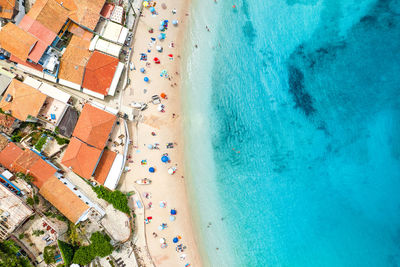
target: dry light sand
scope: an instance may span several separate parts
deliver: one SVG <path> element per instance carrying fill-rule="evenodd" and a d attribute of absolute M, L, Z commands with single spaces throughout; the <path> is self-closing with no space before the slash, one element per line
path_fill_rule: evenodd
<path fill-rule="evenodd" d="M 143 10 L 133 44 L 133 52 L 132 61 L 136 69 L 130 72 L 131 85 L 126 89 L 123 98 L 123 105 L 129 105 L 132 101 L 148 103 L 153 95 L 167 94 L 168 99 L 161 101 L 165 106 L 165 112 L 158 112 L 157 105 L 149 104 L 149 108 L 140 114 L 142 118 L 136 127 L 133 123 L 131 130 L 133 140 L 136 147 L 131 149 L 132 163 L 128 164 L 131 170 L 121 181 L 121 190 L 130 190 L 134 187 L 140 191 L 146 207 L 145 216 L 152 217 L 151 223 L 146 225 L 146 233 L 149 251 L 156 266 L 184 266 L 188 263 L 195 267 L 202 266 L 192 225 L 185 184 L 183 165 L 183 142 L 181 121 L 180 54 L 184 44 L 183 37 L 188 21 L 188 1 L 172 0 L 164 0 L 156 4 L 157 16 L 151 15 L 149 9 Z M 159 27 L 161 20 L 169 20 L 168 28 L 165 32 L 166 40 L 159 41 L 157 37 L 160 33 Z M 183 237 L 178 244 L 183 244 L 187 247 L 184 253 L 178 253 L 172 239 L 177 236 Z M 136 185 L 133 181 L 147 177 L 152 180 L 152 185 Z M 166 164 L 161 162 L 161 156 L 167 152 L 172 162 Z M 175 208 L 177 212 L 176 220 L 171 222 L 169 217 L 171 208 Z M 149 150 L 147 145 L 160 143 L 160 150 Z M 171 80 L 160 76 L 161 70 L 168 70 Z M 173 175 L 168 175 L 168 168 L 177 166 L 177 172 Z M 165 238 L 168 248 L 161 248 L 160 238 Z M 140 53 L 147 53 L 147 61 L 140 61 Z M 167 229 L 161 231 L 157 228 L 163 223 L 167 223 Z M 175 143 L 175 147 L 171 149 L 166 149 L 166 144 L 170 142 Z M 156 44 L 149 46 L 151 36 L 157 38 Z M 168 207 L 160 209 L 159 202 L 166 201 Z M 156 52 L 157 44 L 163 47 L 163 53 Z M 151 193 L 151 198 L 147 199 L 142 196 L 144 192 Z M 162 64 L 154 64 L 153 57 L 158 57 Z M 179 26 L 172 26 L 173 20 L 179 20 Z M 149 173 L 149 167 L 155 167 L 156 173 Z M 146 75 L 151 80 L 147 83 L 143 81 Z M 139 71 L 142 67 L 146 69 L 145 75 Z M 141 160 L 147 160 L 147 165 L 141 165 Z M 179 255 L 186 254 L 186 259 L 182 260 Z M 154 28 L 154 33 L 148 33 L 149 28 Z M 147 207 L 150 202 L 154 203 L 151 209 Z M 169 59 L 168 54 L 173 54 L 173 60 Z M 167 7 L 166 9 L 161 8 L 164 2 Z M 153 232 L 157 233 L 157 238 L 153 237 Z M 152 136 L 151 132 L 155 132 L 157 136 Z M 169 47 L 172 40 L 174 47 Z M 171 13 L 176 8 L 176 14 Z M 152 49 L 149 54 L 148 49 Z"/>

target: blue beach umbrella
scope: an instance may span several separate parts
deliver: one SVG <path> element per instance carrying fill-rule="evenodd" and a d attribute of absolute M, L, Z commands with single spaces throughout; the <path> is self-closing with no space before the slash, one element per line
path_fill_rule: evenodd
<path fill-rule="evenodd" d="M 171 215 L 170 217 L 170 221 L 175 221 L 176 218 L 174 218 L 176 217 Z"/>
<path fill-rule="evenodd" d="M 162 40 L 163 39 L 163 35 L 161 34 L 159 34 L 158 37 L 159 40 Z"/>
<path fill-rule="evenodd" d="M 149 8 L 150 12 L 154 13 L 155 12 L 155 8 L 154 7 L 150 7 L 150 10 Z"/>
<path fill-rule="evenodd" d="M 145 73 L 145 69 L 143 68 L 141 68 L 140 71 L 141 73 Z"/>
<path fill-rule="evenodd" d="M 164 31 L 164 26 L 162 25 L 160 25 L 159 28 L 160 31 Z"/>
<path fill-rule="evenodd" d="M 173 20 L 172 23 L 173 25 L 177 25 L 178 24 L 178 20 Z"/>
<path fill-rule="evenodd" d="M 180 240 L 176 237 L 173 238 L 173 243 L 178 243 L 179 241 Z"/>
<path fill-rule="evenodd" d="M 147 148 L 148 146 L 148 149 L 153 149 L 153 145 L 152 144 L 148 144 Z"/>
<path fill-rule="evenodd" d="M 150 173 L 154 173 L 155 172 L 155 168 L 154 167 L 150 167 L 149 170 Z"/>
<path fill-rule="evenodd" d="M 169 161 L 169 160 L 168 156 L 164 156 L 166 155 L 162 156 L 161 161 L 165 163 Z"/>
<path fill-rule="evenodd" d="M 144 77 L 144 81 L 147 82 L 149 81 L 149 79 L 146 75 L 146 77 Z"/>
<path fill-rule="evenodd" d="M 171 209 L 171 213 L 170 211 L 171 215 L 176 215 L 177 213 L 175 209 Z"/>

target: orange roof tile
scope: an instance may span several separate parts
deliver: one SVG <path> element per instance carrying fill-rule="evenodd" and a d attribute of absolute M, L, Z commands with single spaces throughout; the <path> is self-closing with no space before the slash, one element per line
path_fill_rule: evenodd
<path fill-rule="evenodd" d="M 95 173 L 94 177 L 97 182 L 103 185 L 107 177 L 115 158 L 117 154 L 115 152 L 108 150 L 104 150 L 104 151 L 97 167 Z"/>
<path fill-rule="evenodd" d="M 59 78 L 81 85 L 83 80 L 84 72 L 84 68 L 88 61 L 91 54 L 89 50 L 90 41 L 85 40 L 77 36 L 73 35 L 68 46 L 67 47 L 60 61 Z"/>
<path fill-rule="evenodd" d="M 10 56 L 10 61 L 17 62 L 15 63 L 21 64 L 28 67 L 32 68 L 39 71 L 43 71 L 43 67 L 41 65 L 32 63 L 31 62 L 23 61 L 20 59 L 13 55 Z"/>
<path fill-rule="evenodd" d="M 39 155 L 28 149 L 27 149 L 23 151 L 23 152 L 19 157 L 14 160 L 12 168 L 13 171 L 18 172 L 28 173 L 28 171 L 32 165 L 34 165 L 37 161 L 41 159 Z"/>
<path fill-rule="evenodd" d="M 33 60 L 31 61 L 38 63 L 40 59 L 46 50 L 48 46 L 43 42 L 40 40 L 39 40 L 34 47 L 28 57 L 28 59 Z"/>
<path fill-rule="evenodd" d="M 10 53 L 14 55 L 24 61 L 27 59 L 29 54 L 36 43 L 37 43 L 38 39 L 32 35 L 26 32 L 14 24 L 12 23 L 8 23 L 1 29 L 0 34 L 0 46 Z"/>
<path fill-rule="evenodd" d="M 86 65 L 84 77 L 82 87 L 101 94 L 103 95 L 107 95 L 110 86 L 119 62 L 117 58 L 95 51 L 90 58 L 88 64 Z"/>
<path fill-rule="evenodd" d="M 95 169 L 99 159 L 102 152 L 101 150 L 86 144 L 74 137 L 73 137 L 70 142 L 66 150 L 61 163 L 66 166 L 70 168 L 77 174 L 86 179 L 90 179 Z"/>
<path fill-rule="evenodd" d="M 116 116 L 105 111 L 92 106 L 86 103 L 81 113 L 73 133 L 73 137 L 74 136 L 78 138 L 84 142 L 100 149 L 104 148 L 115 123 L 116 119 Z"/>
<path fill-rule="evenodd" d="M 41 188 L 46 181 L 57 172 L 57 170 L 45 161 L 43 159 L 39 159 L 29 167 L 29 174 L 33 176 L 34 178 L 33 184 L 39 188 Z M 26 150 L 24 151 L 28 151 L 31 153 L 35 153 L 30 150 Z"/>
<path fill-rule="evenodd" d="M 0 102 L 0 108 L 4 111 L 11 111 L 11 115 L 19 120 L 24 121 L 28 118 L 29 115 L 35 117 L 37 116 L 47 96 L 42 93 L 34 88 L 17 80 L 13 79 L 3 97 Z M 13 96 L 10 102 L 6 101 L 8 95 Z"/>
<path fill-rule="evenodd" d="M 59 180 L 55 176 L 51 176 L 43 185 L 40 189 L 39 193 L 46 199 L 63 214 L 73 223 L 77 223 L 79 219 L 90 207 L 84 202 Z"/>
<path fill-rule="evenodd" d="M 68 1 L 60 0 L 55 0 L 61 3 L 62 1 L 64 7 L 69 10 L 69 15 L 68 13 L 69 18 L 80 25 L 84 26 L 92 30 L 95 28 L 100 18 L 100 13 L 104 5 L 105 0 L 66 0 Z"/>
<path fill-rule="evenodd" d="M 57 35 L 52 31 L 45 27 L 44 25 L 37 21 L 26 15 L 25 15 L 21 21 L 18 25 L 19 27 L 35 36 L 45 44 L 48 46 L 53 42 Z"/>
<path fill-rule="evenodd" d="M 68 19 L 68 10 L 67 10 L 54 0 L 36 0 L 35 3 L 27 14 L 31 18 L 39 22 L 45 27 L 57 34 Z"/>
<path fill-rule="evenodd" d="M 10 128 L 14 123 L 16 119 L 11 116 L 4 114 L 0 113 L 0 126 L 2 126 L 6 128 Z"/>
<path fill-rule="evenodd" d="M 0 150 L 0 164 L 4 167 L 10 170 L 14 169 L 13 168 L 13 163 L 17 158 L 23 154 L 23 150 L 20 148 L 14 143 L 10 142 L 1 152 Z"/>
<path fill-rule="evenodd" d="M 0 13 L 0 17 L 2 18 L 11 19 L 14 13 L 14 10 L 16 1 L 14 0 L 0 0 L 0 6 L 2 7 Z"/>
<path fill-rule="evenodd" d="M 93 33 L 83 28 L 76 24 L 77 23 L 72 22 L 69 27 L 68 30 L 68 31 L 81 38 L 88 41 L 92 41 L 91 40 L 93 36 Z"/>

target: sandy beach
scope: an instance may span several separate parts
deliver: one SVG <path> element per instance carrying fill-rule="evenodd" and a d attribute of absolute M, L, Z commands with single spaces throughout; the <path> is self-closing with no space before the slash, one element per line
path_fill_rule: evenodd
<path fill-rule="evenodd" d="M 189 1 L 166 0 L 156 3 L 154 15 L 149 8 L 144 8 L 138 26 L 133 44 L 133 51 L 132 60 L 134 68 L 129 75 L 131 83 L 125 91 L 123 97 L 123 104 L 128 106 L 133 102 L 141 102 L 148 103 L 148 108 L 140 113 L 137 125 L 131 122 L 131 131 L 133 143 L 130 151 L 129 166 L 131 170 L 121 180 L 121 190 L 128 191 L 135 189 L 140 192 L 144 207 L 145 218 L 149 218 L 149 222 L 145 226 L 147 242 L 151 258 L 156 266 L 202 266 L 196 243 L 196 239 L 192 224 L 185 182 L 183 165 L 183 143 L 181 119 L 180 56 L 181 50 L 184 46 L 183 37 L 188 21 L 188 9 Z M 149 185 L 137 185 L 135 180 L 147 178 L 153 182 Z M 159 104 L 152 104 L 151 100 L 153 95 L 164 96 Z M 160 23 L 168 19 L 168 26 L 164 31 L 160 31 Z M 167 152 L 169 161 L 165 163 L 160 160 Z M 177 214 L 171 219 L 171 209 L 175 209 Z M 176 172 L 172 175 L 167 172 L 172 168 L 176 168 Z M 165 40 L 159 40 L 160 32 L 165 34 Z M 157 51 L 157 46 L 162 46 L 162 52 Z M 165 229 L 160 230 L 161 224 L 166 224 Z M 159 58 L 159 64 L 155 63 L 154 57 Z M 149 171 L 150 167 L 155 169 L 154 174 Z M 178 243 L 173 242 L 174 237 L 178 237 Z M 176 251 L 179 244 L 183 251 Z M 178 21 L 178 25 L 173 25 L 174 20 Z M 144 224 L 144 221 L 137 221 L 138 224 Z M 167 149 L 167 143 L 172 143 L 173 149 L 170 144 Z M 166 244 L 161 244 L 164 237 Z M 152 27 L 153 33 L 148 32 Z M 148 60 L 144 60 L 143 53 Z M 149 79 L 146 83 L 145 76 Z"/>

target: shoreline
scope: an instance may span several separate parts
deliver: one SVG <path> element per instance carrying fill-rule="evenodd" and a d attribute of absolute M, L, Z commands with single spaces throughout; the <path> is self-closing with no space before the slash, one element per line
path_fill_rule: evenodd
<path fill-rule="evenodd" d="M 128 73 L 132 83 L 124 92 L 123 104 L 127 106 L 132 102 L 149 102 L 152 95 L 166 93 L 169 98 L 160 102 L 165 105 L 165 112 L 161 113 L 157 110 L 158 105 L 148 104 L 148 109 L 140 113 L 141 119 L 136 127 L 132 124 L 133 141 L 136 148 L 132 148 L 130 153 L 132 162 L 128 165 L 132 171 L 125 174 L 121 180 L 121 187 L 124 192 L 136 188 L 142 197 L 145 192 L 151 194 L 150 200 L 143 197 L 146 217 L 152 217 L 151 223 L 145 225 L 147 244 L 152 260 L 156 266 L 184 266 L 189 263 L 193 266 L 203 266 L 197 244 L 198 239 L 193 223 L 192 211 L 190 207 L 186 181 L 180 177 L 185 177 L 184 150 L 185 150 L 182 115 L 182 78 L 180 74 L 184 68 L 181 57 L 185 46 L 184 37 L 188 30 L 190 1 L 181 2 L 173 0 L 165 1 L 167 8 L 163 9 L 160 3 L 156 5 L 157 16 L 152 16 L 147 8 L 143 9 L 133 42 L 133 50 L 132 61 L 136 69 Z M 150 37 L 157 37 L 160 32 L 157 28 L 160 20 L 169 20 L 168 28 L 165 32 L 166 38 L 162 42 L 157 39 L 153 47 L 149 47 Z M 178 253 L 174 250 L 176 246 L 171 240 L 180 235 L 182 239 L 178 243 L 187 247 L 183 253 Z M 133 182 L 146 177 L 152 180 L 152 185 L 138 185 Z M 160 157 L 166 152 L 172 161 L 169 165 L 161 162 Z M 176 221 L 169 221 L 169 215 L 170 209 L 177 209 Z M 160 143 L 160 150 L 148 150 L 147 145 L 156 143 Z M 167 70 L 171 79 L 165 79 L 159 75 L 163 68 Z M 173 175 L 168 175 L 168 168 L 173 166 L 177 167 L 177 172 Z M 161 249 L 160 238 L 166 238 L 167 248 Z M 147 62 L 140 61 L 140 53 L 146 53 L 148 57 Z M 169 227 L 161 231 L 157 229 L 161 223 L 166 223 Z M 159 208 L 159 201 L 167 201 L 167 208 Z M 166 149 L 166 143 L 175 143 L 174 149 Z M 156 45 L 160 45 L 164 48 L 162 53 L 156 52 Z M 158 57 L 162 64 L 154 64 L 153 57 Z M 176 27 L 171 24 L 175 18 L 180 22 Z M 149 166 L 156 169 L 155 173 L 148 173 Z M 147 30 L 150 26 L 155 30 L 151 35 Z M 174 48 L 169 47 L 171 40 L 176 44 Z M 167 54 L 173 54 L 173 60 L 169 60 Z M 140 72 L 140 68 L 146 68 L 145 74 Z M 143 80 L 145 76 L 151 80 L 147 83 Z M 140 165 L 143 160 L 147 160 L 147 165 Z M 147 209 L 149 202 L 153 204 L 151 209 Z M 175 16 L 170 10 L 176 9 Z M 153 237 L 153 233 L 157 233 L 157 238 Z M 151 132 L 155 132 L 155 136 L 151 136 Z M 184 253 L 185 259 L 181 258 Z M 146 52 L 150 48 L 150 53 Z"/>

